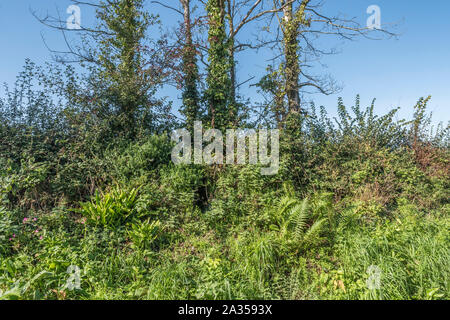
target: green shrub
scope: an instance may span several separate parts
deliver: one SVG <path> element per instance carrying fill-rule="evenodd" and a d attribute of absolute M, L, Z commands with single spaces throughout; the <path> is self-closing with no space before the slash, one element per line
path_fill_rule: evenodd
<path fill-rule="evenodd" d="M 115 147 L 106 151 L 105 158 L 108 164 L 110 174 L 114 180 L 125 182 L 134 181 L 154 175 L 157 168 L 170 163 L 170 156 L 173 145 L 166 135 L 151 135 L 140 140 L 131 142 L 124 148 L 119 147 Z"/>

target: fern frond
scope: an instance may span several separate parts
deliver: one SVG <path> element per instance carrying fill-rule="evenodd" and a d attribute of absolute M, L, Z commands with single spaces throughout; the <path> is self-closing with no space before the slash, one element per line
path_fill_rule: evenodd
<path fill-rule="evenodd" d="M 289 197 L 283 197 L 281 201 L 280 202 L 278 213 L 278 216 L 281 217 L 287 217 L 290 215 L 290 211 L 289 211 L 298 201 L 299 200 Z"/>
<path fill-rule="evenodd" d="M 308 211 L 308 200 L 306 199 L 299 203 L 297 204 L 291 209 L 289 217 L 289 224 L 293 226 L 293 230 L 295 238 L 300 239 L 303 235 L 304 230 L 309 216 Z"/>
<path fill-rule="evenodd" d="M 326 217 L 317 221 L 309 228 L 305 234 L 303 239 L 305 243 L 312 244 L 319 239 L 320 235 L 320 234 L 323 230 L 326 221 Z"/>

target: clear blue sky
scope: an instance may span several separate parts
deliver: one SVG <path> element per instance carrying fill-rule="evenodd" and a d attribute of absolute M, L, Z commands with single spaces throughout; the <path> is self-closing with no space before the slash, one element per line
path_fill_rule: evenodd
<path fill-rule="evenodd" d="M 342 12 L 364 24 L 369 15 L 365 12 L 368 6 L 374 4 L 378 5 L 381 9 L 383 24 L 388 23 L 401 22 L 396 30 L 401 34 L 398 40 L 371 41 L 362 39 L 340 45 L 341 54 L 326 57 L 323 61 L 329 68 L 323 72 L 329 73 L 345 86 L 339 94 L 328 96 L 315 95 L 312 97 L 317 105 L 325 105 L 332 115 L 335 111 L 337 97 L 342 96 L 348 105 L 352 104 L 356 95 L 361 94 L 363 104 L 369 104 L 372 98 L 377 98 L 377 111 L 382 113 L 393 107 L 402 106 L 401 117 L 410 117 L 412 108 L 419 97 L 431 94 L 433 98 L 430 107 L 434 114 L 434 120 L 448 122 L 450 117 L 450 1 L 444 0 L 418 1 L 411 0 L 328 0 L 326 10 L 331 13 Z M 12 83 L 23 65 L 25 58 L 29 58 L 35 62 L 42 63 L 50 59 L 50 55 L 41 38 L 42 32 L 53 48 L 64 48 L 61 36 L 38 23 L 30 12 L 30 8 L 38 11 L 41 15 L 47 12 L 55 16 L 57 7 L 65 20 L 68 16 L 65 12 L 70 2 L 66 0 L 0 0 L 0 35 L 2 46 L 0 53 L 0 82 Z M 245 53 L 240 56 L 239 75 L 240 80 L 245 80 L 248 75 L 261 75 L 264 71 L 269 57 L 262 53 L 258 54 Z M 149 8 L 160 11 L 163 21 L 170 26 L 178 17 L 174 13 L 149 4 Z M 84 10 L 82 14 L 82 24 L 92 25 L 94 13 Z M 178 93 L 172 89 L 166 89 L 160 94 L 170 96 L 175 101 Z M 255 100 L 257 95 L 250 89 L 244 89 L 242 93 Z M 170 3 L 177 4 L 177 0 L 166 0 Z"/>

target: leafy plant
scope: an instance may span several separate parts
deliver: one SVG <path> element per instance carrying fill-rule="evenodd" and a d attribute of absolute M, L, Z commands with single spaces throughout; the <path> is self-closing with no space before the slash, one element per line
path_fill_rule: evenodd
<path fill-rule="evenodd" d="M 128 232 L 128 235 L 132 241 L 134 246 L 140 249 L 149 249 L 153 245 L 155 241 L 160 235 L 163 230 L 160 221 L 153 221 L 147 220 L 143 222 L 136 221 L 131 224 L 131 228 Z"/>
<path fill-rule="evenodd" d="M 0 289 L 0 300 L 21 300 L 23 299 L 25 294 L 29 289 L 32 284 L 41 278 L 45 276 L 52 275 L 52 273 L 46 271 L 42 271 L 36 275 L 30 280 L 27 282 L 23 284 L 19 281 L 15 282 L 14 287 L 4 292 L 3 293 Z"/>
<path fill-rule="evenodd" d="M 295 197 L 295 194 L 292 187 L 286 184 L 284 186 L 286 195 L 282 197 L 274 215 L 277 225 L 272 225 L 272 229 L 278 231 L 280 236 L 287 244 L 297 246 L 312 245 L 316 243 L 320 240 L 320 234 L 324 229 L 327 219 L 320 216 L 314 218 L 310 201 L 308 198 L 301 200 Z"/>
<path fill-rule="evenodd" d="M 134 218 L 138 218 L 140 215 L 136 207 L 138 199 L 138 189 L 134 188 L 130 190 L 122 189 L 117 186 L 106 193 L 102 193 L 96 192 L 94 199 L 89 202 L 80 203 L 81 208 L 75 211 L 81 213 L 85 218 L 86 216 L 88 222 L 95 225 L 99 225 L 111 228 L 119 227 L 130 221 Z"/>

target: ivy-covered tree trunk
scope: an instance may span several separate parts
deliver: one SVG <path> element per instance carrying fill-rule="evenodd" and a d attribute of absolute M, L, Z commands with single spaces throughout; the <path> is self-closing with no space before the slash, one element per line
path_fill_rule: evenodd
<path fill-rule="evenodd" d="M 196 49 L 193 42 L 192 35 L 191 9 L 190 0 L 180 0 L 183 7 L 184 24 L 185 42 L 183 50 L 183 65 L 184 87 L 182 95 L 183 103 L 182 113 L 186 118 L 186 124 L 188 128 L 193 129 L 194 121 L 199 120 L 200 112 L 199 94 L 198 89 L 199 76 L 196 55 Z"/>
<path fill-rule="evenodd" d="M 230 112 L 230 115 L 234 120 L 234 125 L 237 126 L 237 124 L 235 121 L 237 121 L 237 103 L 236 99 L 237 89 L 236 65 L 235 54 L 235 34 L 234 32 L 235 28 L 232 13 L 232 5 L 230 0 L 227 0 L 228 10 L 229 28 L 230 32 L 229 41 L 230 71 L 230 79 L 231 83 L 230 94 L 230 104 L 229 108 Z"/>
<path fill-rule="evenodd" d="M 298 8 L 294 11 L 293 4 L 290 0 L 281 0 L 281 5 L 283 9 L 283 18 L 282 22 L 283 38 L 283 44 L 285 59 L 284 71 L 285 87 L 285 93 L 287 98 L 288 104 L 287 116 L 285 118 L 287 122 L 285 127 L 294 130 L 299 130 L 298 116 L 299 118 L 300 108 L 299 78 L 301 73 L 298 51 L 300 46 L 298 38 L 300 29 L 301 26 L 307 22 L 305 18 L 305 10 L 310 0 L 302 0 Z"/>
<path fill-rule="evenodd" d="M 235 114 L 232 107 L 232 83 L 230 73 L 231 69 L 230 56 L 230 42 L 227 36 L 225 18 L 225 0 L 208 0 L 206 8 L 208 14 L 209 22 L 208 43 L 209 41 L 209 55 L 208 59 L 209 63 L 207 79 L 206 101 L 208 106 L 208 119 L 212 128 L 225 129 L 231 126 L 235 123 Z"/>
<path fill-rule="evenodd" d="M 114 131 L 132 138 L 136 134 L 138 113 L 141 108 L 148 107 L 148 76 L 145 71 L 145 62 L 141 53 L 146 31 L 150 23 L 149 16 L 143 10 L 143 0 L 111 0 L 106 3 L 102 2 L 97 12 L 103 28 L 108 31 L 108 36 L 104 37 L 100 43 L 100 53 L 99 57 L 100 67 L 100 77 L 107 87 L 113 114 L 111 120 Z"/>
<path fill-rule="evenodd" d="M 288 102 L 288 113 L 298 113 L 300 100 L 299 95 L 298 82 L 300 70 L 298 55 L 299 44 L 297 38 L 299 24 L 293 17 L 293 9 L 292 2 L 284 7 L 283 12 L 284 46 L 285 64 L 284 72 L 286 91 Z M 285 5 L 284 0 L 283 0 L 281 5 Z"/>

